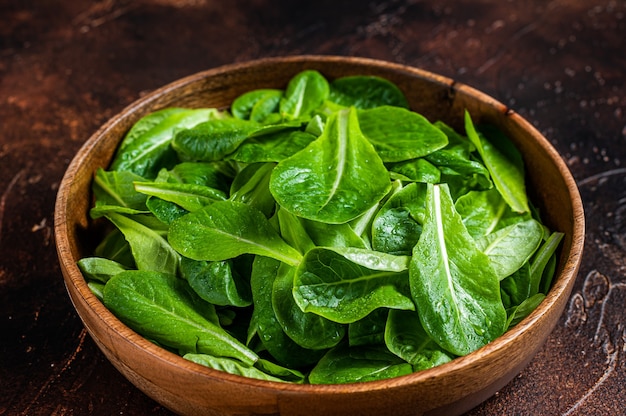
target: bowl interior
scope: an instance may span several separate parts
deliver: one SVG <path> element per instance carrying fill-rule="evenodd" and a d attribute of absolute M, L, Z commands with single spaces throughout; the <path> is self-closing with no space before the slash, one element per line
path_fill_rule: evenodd
<path fill-rule="evenodd" d="M 302 406 L 297 397 L 313 394 L 325 398 L 327 405 L 318 403 L 318 411 L 331 405 L 334 410 L 341 408 L 341 394 L 364 394 L 370 391 L 399 391 L 403 395 L 416 393 L 416 386 L 423 385 L 433 400 L 412 399 L 408 402 L 415 410 L 416 400 L 427 410 L 446 409 L 451 412 L 467 410 L 487 398 L 519 372 L 541 346 L 559 318 L 570 292 L 580 263 L 584 233 L 582 204 L 574 180 L 560 157 L 544 137 L 520 116 L 489 96 L 447 78 L 406 66 L 367 59 L 323 56 L 296 57 L 267 59 L 218 68 L 190 76 L 159 89 L 132 104 L 98 130 L 82 147 L 68 168 L 59 189 L 55 211 L 56 244 L 65 282 L 72 301 L 90 333 L 107 356 L 129 379 L 145 392 L 176 411 L 186 413 L 209 401 L 188 398 L 185 405 L 176 400 L 176 383 L 190 375 L 208 383 L 218 381 L 229 389 L 236 388 L 249 393 L 245 388 L 253 388 L 257 391 L 244 401 L 257 409 L 265 405 L 265 410 L 276 411 L 276 395 L 282 395 L 284 402 Z M 292 76 L 305 69 L 316 69 L 330 79 L 348 75 L 377 75 L 394 82 L 405 93 L 412 108 L 432 121 L 441 120 L 462 131 L 463 112 L 467 109 L 475 121 L 494 124 L 510 137 L 522 153 L 527 171 L 527 188 L 545 223 L 551 228 L 565 233 L 553 287 L 542 304 L 522 322 L 495 341 L 480 350 L 439 367 L 396 379 L 352 385 L 324 386 L 300 385 L 278 386 L 274 383 L 246 379 L 206 368 L 189 362 L 150 343 L 119 322 L 92 294 L 76 265 L 77 260 L 90 254 L 100 237 L 98 224 L 91 221 L 88 214 L 91 203 L 91 182 L 96 168 L 107 167 L 123 135 L 140 118 L 153 111 L 170 106 L 226 108 L 239 94 L 258 88 L 283 88 Z M 166 372 L 159 377 L 144 374 L 151 371 L 145 358 L 137 369 L 130 352 L 148 354 Z M 360 397 L 373 408 L 377 408 L 378 395 Z M 226 409 L 228 400 L 222 397 L 220 404 L 213 400 L 212 407 Z M 512 359 L 509 351 L 516 342 L 523 344 L 515 349 L 520 357 Z M 248 410 L 244 403 L 239 410 L 244 413 Z M 194 392 L 202 390 L 185 385 Z M 165 387 L 167 377 L 173 380 Z"/>

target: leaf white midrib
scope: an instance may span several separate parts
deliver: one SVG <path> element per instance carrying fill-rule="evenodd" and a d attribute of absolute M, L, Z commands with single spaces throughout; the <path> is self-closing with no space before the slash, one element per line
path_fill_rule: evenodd
<path fill-rule="evenodd" d="M 362 376 L 361 378 L 363 378 L 367 376 L 376 375 L 380 373 L 383 373 L 394 367 L 400 365 L 398 364 L 387 364 L 383 367 L 381 367 Z"/>
<path fill-rule="evenodd" d="M 294 113 L 293 114 L 294 117 L 298 117 L 300 116 L 300 112 L 302 108 L 304 100 L 306 85 L 306 83 L 303 79 L 297 86 L 296 92 L 297 94 L 295 95 L 299 98 L 295 101 Z"/>
<path fill-rule="evenodd" d="M 292 266 L 295 266 L 299 264 L 300 260 L 299 258 L 294 258 L 287 255 L 278 251 L 268 248 L 268 246 L 261 244 L 252 240 L 247 239 L 232 233 L 227 232 L 218 228 L 210 227 L 205 227 L 209 230 L 223 236 L 229 237 L 234 240 L 240 243 L 249 245 L 249 246 L 261 248 L 261 253 L 270 253 L 275 254 L 275 259 L 280 260 Z"/>
<path fill-rule="evenodd" d="M 509 230 L 509 231 L 496 236 L 497 237 L 490 241 L 483 251 L 486 255 L 492 254 L 493 250 L 498 247 L 500 242 L 507 239 L 514 231 L 514 229 Z"/>
<path fill-rule="evenodd" d="M 498 209 L 493 219 L 487 228 L 485 232 L 485 235 L 492 233 L 495 228 L 504 214 L 507 205 L 505 201 L 502 199 L 498 205 Z"/>
<path fill-rule="evenodd" d="M 202 322 L 200 322 L 190 317 L 179 314 L 176 309 L 171 308 L 167 308 L 161 304 L 155 299 L 142 294 L 133 287 L 134 293 L 139 295 L 139 298 L 145 299 L 144 303 L 150 307 L 161 311 L 164 315 L 172 317 L 168 322 L 176 321 L 184 323 L 193 328 L 197 329 L 200 333 L 210 335 L 211 338 L 216 338 L 232 346 L 237 351 L 241 352 L 241 349 L 233 343 L 231 338 L 226 334 L 221 333 L 221 331 L 217 330 L 211 322 L 202 317 L 198 316 Z"/>
<path fill-rule="evenodd" d="M 435 185 L 433 188 L 433 198 L 434 208 L 433 206 L 437 235 L 437 242 L 441 253 L 447 281 L 447 283 L 454 307 L 453 309 L 456 315 L 456 322 L 460 322 L 461 320 L 459 308 L 456 306 L 459 304 L 454 287 L 454 283 L 452 279 L 452 274 L 449 265 L 449 258 L 446 244 L 444 234 L 443 218 L 441 210 L 441 199 L 439 186 Z"/>
<path fill-rule="evenodd" d="M 129 219 L 123 215 L 112 213 L 107 215 L 108 219 L 119 228 L 120 228 L 118 224 L 125 224 L 127 225 L 135 223 L 135 227 L 140 227 L 143 233 L 147 234 L 154 240 L 152 241 L 157 241 L 159 246 L 164 248 L 168 254 L 174 258 L 178 256 L 178 254 L 171 246 L 165 238 L 153 229 L 142 224 Z M 164 262 L 159 258 L 161 266 Z M 126 238 L 126 234 L 122 230 L 122 232 Z M 132 244 L 131 246 L 131 252 L 133 249 Z"/>
<path fill-rule="evenodd" d="M 96 175 L 94 179 L 97 184 L 110 196 L 121 206 L 125 208 L 129 208 L 129 207 L 123 200 L 116 191 L 115 193 L 113 189 L 113 188 L 108 181 L 103 181 L 100 177 Z"/>
<path fill-rule="evenodd" d="M 187 316 L 184 316 L 177 312 L 177 310 L 173 308 L 168 308 L 164 306 L 160 303 L 154 297 L 150 297 L 142 294 L 133 287 L 135 294 L 139 294 L 139 298 L 145 299 L 144 304 L 150 307 L 161 311 L 165 315 L 171 316 L 177 321 L 183 322 L 202 331 L 206 333 L 207 332 L 207 328 L 199 323 L 199 322 Z M 206 322 L 210 325 L 213 325 L 207 320 Z M 214 330 L 210 332 L 214 335 Z"/>
<path fill-rule="evenodd" d="M 166 128 L 161 131 L 153 136 L 153 139 L 159 139 L 150 141 L 151 145 L 142 149 L 140 152 L 132 157 L 131 163 L 133 163 L 137 160 L 141 160 L 147 155 L 151 153 L 157 148 L 164 144 L 166 142 L 170 140 L 171 132 L 171 128 Z"/>
<path fill-rule="evenodd" d="M 328 205 L 335 195 L 341 184 L 346 163 L 347 144 L 348 138 L 347 128 L 348 123 L 347 119 L 348 115 L 345 111 L 340 111 L 336 119 L 338 134 L 338 139 L 337 158 L 338 162 L 334 170 L 335 174 L 334 180 L 327 199 L 322 205 L 319 211 L 323 210 Z"/>
<path fill-rule="evenodd" d="M 384 271 L 380 271 L 372 274 L 362 275 L 356 278 L 348 279 L 350 280 L 345 279 L 333 282 L 328 282 L 324 281 L 323 283 L 303 284 L 302 287 L 307 287 L 311 288 L 320 287 L 327 287 L 338 286 L 347 284 L 350 285 L 362 282 L 363 281 L 373 280 L 389 276 L 393 276 L 401 274 L 403 272 Z"/>
<path fill-rule="evenodd" d="M 194 198 L 212 200 L 219 200 L 218 198 L 214 198 L 209 196 L 191 192 L 174 189 L 163 188 L 159 187 L 155 187 L 148 185 L 144 185 L 136 184 L 135 189 L 139 192 L 153 196 L 167 195 L 168 196 L 179 196 L 187 198 Z"/>

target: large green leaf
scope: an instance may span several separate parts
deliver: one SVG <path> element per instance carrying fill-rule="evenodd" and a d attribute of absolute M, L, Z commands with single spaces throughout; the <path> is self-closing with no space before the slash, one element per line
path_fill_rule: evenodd
<path fill-rule="evenodd" d="M 499 280 L 488 257 L 477 248 L 474 241 L 465 228 L 459 215 L 454 209 L 454 205 L 447 186 L 443 185 L 428 185 L 426 201 L 426 218 L 420 239 L 414 249 L 410 270 L 411 292 L 425 330 L 444 349 L 456 355 L 465 355 L 483 346 L 502 334 L 505 326 L 506 314 L 500 298 Z"/>
<path fill-rule="evenodd" d="M 184 256 L 197 260 L 219 261 L 234 258 L 243 254 L 256 254 L 271 257 L 292 265 L 297 265 L 302 257 L 298 251 L 287 244 L 278 234 L 263 214 L 258 210 L 243 203 L 231 201 L 218 201 L 198 211 L 184 215 L 171 223 L 168 238 L 172 247 Z"/>
<path fill-rule="evenodd" d="M 299 216 L 309 219 L 330 223 L 344 223 L 359 216 L 384 197 L 390 187 L 389 174 L 373 147 L 362 134 L 359 128 L 355 109 L 345 109 L 329 118 L 323 134 L 308 146 L 289 158 L 283 160 L 275 167 L 270 180 L 270 189 L 276 200 L 281 206 Z"/>
<path fill-rule="evenodd" d="M 159 343 L 186 352 L 201 353 L 234 358 L 251 365 L 259 358 L 254 352 L 246 347 L 220 327 L 198 312 L 198 303 L 203 301 L 196 297 L 185 281 L 164 273 L 140 271 L 126 271 L 118 274 L 108 281 L 104 289 L 104 304 L 121 320 L 134 330 Z"/>

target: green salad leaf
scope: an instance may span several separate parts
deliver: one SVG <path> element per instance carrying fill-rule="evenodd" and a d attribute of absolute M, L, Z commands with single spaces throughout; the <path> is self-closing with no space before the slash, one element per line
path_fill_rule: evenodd
<path fill-rule="evenodd" d="M 502 334 L 505 328 L 506 314 L 500 296 L 499 280 L 488 256 L 479 249 L 463 225 L 460 215 L 455 210 L 447 185 L 428 185 L 426 198 L 426 217 L 422 234 L 413 251 L 410 273 L 411 292 L 424 328 L 431 337 L 448 352 L 457 355 L 465 355 L 487 344 Z"/>
<path fill-rule="evenodd" d="M 322 135 L 308 146 L 294 155 L 279 162 L 272 174 L 270 182 L 270 190 L 279 205 L 297 215 L 309 219 L 329 223 L 342 223 L 352 220 L 365 212 L 374 204 L 381 200 L 390 188 L 389 175 L 377 153 L 360 131 L 355 110 L 346 109 L 332 115 L 329 119 Z"/>

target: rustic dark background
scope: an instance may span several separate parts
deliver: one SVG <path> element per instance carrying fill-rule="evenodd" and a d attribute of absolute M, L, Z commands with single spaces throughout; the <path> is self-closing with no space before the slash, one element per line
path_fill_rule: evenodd
<path fill-rule="evenodd" d="M 56 257 L 53 233 L 53 210 L 57 188 L 70 159 L 91 134 L 110 117 L 147 92 L 183 76 L 225 64 L 264 57 L 303 54 L 324 54 L 372 57 L 410 65 L 437 72 L 482 90 L 515 109 L 548 137 L 570 167 L 583 195 L 588 223 L 586 251 L 579 277 L 566 312 L 541 352 L 517 378 L 469 415 L 570 415 L 625 414 L 626 235 L 626 2 L 622 0 L 417 0 L 413 1 L 321 0 L 314 1 L 262 0 L 96 0 L 0 0 L 0 414 L 13 415 L 166 415 L 171 414 L 132 386 L 107 362 L 86 333 L 67 296 Z"/>

